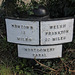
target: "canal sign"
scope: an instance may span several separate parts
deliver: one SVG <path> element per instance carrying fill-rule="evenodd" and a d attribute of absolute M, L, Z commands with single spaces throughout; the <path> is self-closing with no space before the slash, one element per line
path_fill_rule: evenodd
<path fill-rule="evenodd" d="M 7 41 L 10 42 L 22 44 L 33 45 L 44 45 L 59 44 L 64 43 L 71 42 L 73 38 L 73 27 L 74 19 L 72 18 L 70 19 L 61 20 L 57 20 L 51 21 L 52 20 L 48 21 L 26 21 L 18 20 L 6 19 L 7 36 Z"/>
<path fill-rule="evenodd" d="M 62 57 L 62 46 L 61 44 L 65 43 L 72 42 L 73 38 L 73 30 L 74 18 L 67 18 L 55 20 L 47 19 L 39 19 L 41 18 L 37 19 L 39 18 L 35 19 L 33 18 L 28 20 L 28 19 L 23 20 L 19 19 L 15 19 L 7 18 L 5 19 L 6 23 L 7 36 L 7 40 L 8 42 L 17 43 L 18 45 L 18 56 L 23 58 L 27 58 L 34 59 L 34 58 L 38 59 L 42 59 L 57 58 Z"/>
<path fill-rule="evenodd" d="M 43 59 L 56 58 L 62 57 L 62 45 L 48 46 L 28 46 L 22 45 L 18 45 L 18 56 L 22 58 L 28 58 L 35 59 L 33 58 L 39 59 Z"/>

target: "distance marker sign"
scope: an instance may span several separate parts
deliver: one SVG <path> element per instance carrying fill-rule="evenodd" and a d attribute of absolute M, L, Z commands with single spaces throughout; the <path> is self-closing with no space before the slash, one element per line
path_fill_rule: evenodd
<path fill-rule="evenodd" d="M 38 45 L 39 43 L 39 22 L 37 21 L 26 21 L 18 20 L 6 19 L 6 23 L 7 33 L 7 41 L 10 42 L 23 44 L 27 44 Z"/>
<path fill-rule="evenodd" d="M 73 27 L 74 19 L 65 19 L 67 20 L 63 20 L 51 21 L 41 21 L 41 45 L 46 45 L 49 44 L 47 45 L 54 44 L 58 44 L 63 43 L 72 42 L 73 36 Z"/>
<path fill-rule="evenodd" d="M 73 36 L 73 27 L 74 19 L 72 18 L 68 19 L 56 20 L 51 21 L 53 20 L 44 21 L 40 20 L 42 21 L 37 20 L 39 21 L 28 21 L 20 20 L 6 19 L 6 23 L 7 35 L 7 41 L 9 42 L 22 44 L 31 45 L 48 45 L 59 44 L 63 43 L 72 42 Z"/>
<path fill-rule="evenodd" d="M 5 19 L 6 23 L 7 37 L 7 41 L 10 42 L 14 43 L 21 44 L 21 45 L 18 45 L 18 57 L 27 58 L 34 59 L 34 58 L 38 59 L 42 59 L 57 58 L 62 57 L 62 45 L 54 45 L 56 44 L 60 44 L 65 43 L 72 42 L 73 36 L 73 30 L 74 18 L 63 18 L 65 19 L 52 20 L 48 19 L 50 20 L 47 19 L 47 20 L 40 19 L 42 20 L 36 19 L 38 20 L 34 20 L 28 19 L 30 20 L 12 19 Z M 25 45 L 22 45 L 23 43 Z"/>

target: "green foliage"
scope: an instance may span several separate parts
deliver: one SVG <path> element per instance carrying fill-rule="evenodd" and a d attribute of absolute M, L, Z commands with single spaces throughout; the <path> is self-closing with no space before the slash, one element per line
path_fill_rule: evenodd
<path fill-rule="evenodd" d="M 5 66 L 6 65 L 0 65 L 0 75 L 12 75 L 12 72 L 10 68 Z"/>
<path fill-rule="evenodd" d="M 50 17 L 53 18 L 59 17 L 57 18 L 63 17 L 67 17 L 74 16 L 75 14 L 75 0 L 41 0 L 38 2 L 34 1 L 36 0 L 30 0 L 32 1 L 28 4 L 26 4 L 21 0 L 5 0 L 2 5 L 2 7 L 4 7 L 5 8 L 6 16 L 23 17 L 26 17 L 30 15 L 33 15 L 34 14 L 33 11 L 34 8 L 37 8 L 41 5 L 45 6 L 49 11 Z"/>

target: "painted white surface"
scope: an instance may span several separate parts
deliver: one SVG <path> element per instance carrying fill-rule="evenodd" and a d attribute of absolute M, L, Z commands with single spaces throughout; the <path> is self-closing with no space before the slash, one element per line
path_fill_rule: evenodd
<path fill-rule="evenodd" d="M 6 19 L 6 23 L 7 35 L 7 41 L 9 42 L 16 43 L 25 44 L 38 45 L 39 43 L 39 22 L 37 21 L 24 21 L 18 20 Z"/>
<path fill-rule="evenodd" d="M 57 44 L 64 43 L 71 42 L 73 38 L 73 27 L 74 19 L 67 19 L 65 20 L 50 21 L 41 21 L 41 45 L 53 44 Z"/>
<path fill-rule="evenodd" d="M 18 45 L 18 57 L 27 58 L 35 59 L 33 58 L 39 59 L 43 59 L 56 58 L 62 57 L 62 45 L 48 46 L 28 46 L 22 45 Z"/>

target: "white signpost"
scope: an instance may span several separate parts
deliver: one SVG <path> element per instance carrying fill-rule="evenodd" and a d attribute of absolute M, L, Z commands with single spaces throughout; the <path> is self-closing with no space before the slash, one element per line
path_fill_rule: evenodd
<path fill-rule="evenodd" d="M 24 58 L 28 58 L 35 59 L 33 58 L 39 59 L 43 59 L 56 58 L 62 57 L 62 45 L 50 46 L 28 46 L 22 45 L 18 45 L 18 56 Z"/>
<path fill-rule="evenodd" d="M 74 19 L 65 19 L 67 20 L 63 20 L 51 21 L 41 21 L 41 45 L 47 45 L 54 44 L 58 44 L 63 43 L 72 42 L 73 36 L 73 27 Z"/>
<path fill-rule="evenodd" d="M 19 57 L 28 58 L 35 59 L 33 58 L 40 59 L 44 59 L 55 58 L 62 57 L 62 45 L 59 45 L 49 46 L 55 44 L 59 44 L 64 43 L 71 42 L 73 38 L 73 27 L 74 19 L 72 18 L 70 19 L 61 20 L 47 21 L 24 21 L 20 20 L 6 19 L 6 23 L 7 35 L 7 41 L 9 42 L 21 44 L 25 44 L 23 45 L 18 45 L 18 55 Z"/>
<path fill-rule="evenodd" d="M 39 22 L 37 21 L 24 21 L 18 20 L 6 19 L 6 23 L 7 33 L 7 41 L 10 42 L 22 44 L 28 44 L 35 45 L 39 45 Z"/>

